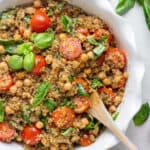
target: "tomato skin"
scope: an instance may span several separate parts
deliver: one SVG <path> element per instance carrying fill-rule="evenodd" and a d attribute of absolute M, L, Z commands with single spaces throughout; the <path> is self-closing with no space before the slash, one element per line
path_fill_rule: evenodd
<path fill-rule="evenodd" d="M 98 90 L 98 91 L 100 94 L 103 93 L 107 95 L 113 99 L 114 99 L 115 95 L 115 93 L 111 90 L 113 89 L 104 87 L 99 89 Z"/>
<path fill-rule="evenodd" d="M 79 77 L 80 78 L 76 78 L 73 82 L 73 84 L 77 84 L 78 83 L 82 84 L 86 91 L 89 91 L 89 86 L 88 82 L 84 79 Z"/>
<path fill-rule="evenodd" d="M 40 139 L 40 137 L 39 137 L 42 131 L 39 129 L 37 129 L 34 125 L 32 126 L 25 126 L 22 132 L 22 138 L 24 142 L 25 143 L 30 145 L 34 145 L 39 143 Z"/>
<path fill-rule="evenodd" d="M 30 25 L 33 31 L 37 32 L 40 33 L 38 32 L 43 32 L 47 30 L 50 26 L 51 25 L 51 21 L 49 17 L 47 16 L 46 12 L 45 12 L 41 10 L 37 10 L 31 20 Z"/>
<path fill-rule="evenodd" d="M 73 110 L 73 109 L 70 108 L 66 106 L 62 107 L 60 107 L 54 110 L 52 114 L 52 117 L 55 124 L 58 128 L 63 129 L 67 128 L 72 126 L 75 119 L 75 114 Z"/>
<path fill-rule="evenodd" d="M 73 99 L 75 106 L 75 108 L 74 109 L 76 114 L 81 114 L 87 111 L 90 106 L 90 102 L 89 98 L 82 96 L 77 96 Z"/>
<path fill-rule="evenodd" d="M 44 58 L 45 57 L 39 56 L 41 55 L 36 55 L 35 58 L 35 65 L 32 71 L 33 74 L 36 75 L 41 75 L 42 71 L 42 69 L 46 66 L 46 62 Z"/>
<path fill-rule="evenodd" d="M 10 74 L 3 76 L 0 78 L 0 92 L 7 91 L 8 91 L 13 84 L 13 80 Z M 4 84 L 4 85 L 3 86 L 3 84 Z"/>
<path fill-rule="evenodd" d="M 82 35 L 88 36 L 89 34 L 89 32 L 87 28 L 81 27 L 77 27 L 76 32 L 79 33 L 84 34 Z"/>
<path fill-rule="evenodd" d="M 80 138 L 79 144 L 82 146 L 88 146 L 94 142 L 92 141 L 89 134 L 83 134 Z"/>
<path fill-rule="evenodd" d="M 64 56 L 63 57 L 71 61 L 75 60 L 76 59 L 81 55 L 82 51 L 81 42 L 79 41 L 80 40 L 74 37 L 67 37 L 65 40 L 61 41 L 59 49 L 60 53 Z"/>
<path fill-rule="evenodd" d="M 0 123 L 0 141 L 7 142 L 9 142 L 12 138 L 13 140 L 13 136 L 14 138 L 16 134 L 16 130 L 9 125 L 10 124 L 4 123 Z"/>

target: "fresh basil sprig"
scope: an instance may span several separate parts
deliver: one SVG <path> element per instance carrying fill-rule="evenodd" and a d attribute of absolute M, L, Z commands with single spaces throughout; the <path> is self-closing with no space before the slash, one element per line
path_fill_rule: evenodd
<path fill-rule="evenodd" d="M 1 98 L 0 100 L 0 122 L 3 122 L 4 120 L 4 102 Z"/>
<path fill-rule="evenodd" d="M 38 48 L 43 50 L 44 49 L 49 48 L 52 44 L 54 40 L 54 33 L 50 33 L 46 32 L 44 33 L 37 33 L 39 34 L 36 33 L 32 34 L 31 39 L 31 41 L 33 41 L 35 46 Z"/>
<path fill-rule="evenodd" d="M 72 34 L 73 36 L 75 33 L 75 29 L 77 22 L 78 22 L 76 18 L 72 18 L 68 16 L 64 15 L 62 17 L 61 15 L 61 20 L 63 24 L 64 30 L 67 32 Z"/>
<path fill-rule="evenodd" d="M 148 118 L 150 114 L 150 108 L 149 103 L 146 103 L 142 105 L 140 109 L 137 113 L 133 118 L 134 124 L 138 126 L 143 124 Z"/>
<path fill-rule="evenodd" d="M 46 81 L 43 81 L 38 87 L 34 96 L 34 100 L 32 104 L 32 108 L 33 108 L 41 104 L 43 101 L 48 92 L 50 87 L 50 83 Z"/>
<path fill-rule="evenodd" d="M 123 15 L 124 14 L 132 8 L 134 7 L 135 1 L 136 0 L 119 0 L 119 2 L 116 8 L 116 12 L 121 15 Z"/>

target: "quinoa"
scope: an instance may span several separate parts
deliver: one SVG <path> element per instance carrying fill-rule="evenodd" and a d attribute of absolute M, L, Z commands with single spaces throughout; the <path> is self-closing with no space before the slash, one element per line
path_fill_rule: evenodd
<path fill-rule="evenodd" d="M 118 48 L 114 37 L 106 24 L 98 17 L 89 15 L 79 8 L 71 5 L 64 1 L 46 1 L 35 0 L 30 6 L 20 6 L 6 10 L 1 13 L 0 22 L 0 100 L 4 103 L 3 110 L 6 114 L 0 124 L 0 141 L 7 142 L 15 141 L 23 144 L 26 150 L 72 150 L 76 145 L 87 146 L 96 141 L 96 137 L 104 130 L 104 126 L 86 112 L 91 107 L 89 97 L 93 90 L 97 90 L 106 107 L 111 115 L 117 111 L 117 108 L 122 101 L 126 83 L 128 76 L 126 70 L 126 66 L 127 62 L 125 53 Z M 31 63 L 18 69 L 11 68 L 10 57 L 17 54 L 25 60 L 25 54 L 18 54 L 16 50 L 22 43 L 27 43 L 31 44 L 32 52 L 35 58 L 33 69 L 27 70 Z M 53 40 L 44 48 L 36 44 L 32 38 L 33 34 L 37 35 L 41 33 L 54 34 Z M 32 23 L 37 11 L 46 13 L 46 17 L 50 18 L 47 24 L 47 28 L 43 31 L 37 31 L 38 24 Z M 2 127 L 7 125 L 11 132 L 3 138 L 1 134 Z M 40 87 L 43 82 L 48 86 L 42 91 L 43 97 L 38 97 L 41 93 Z M 37 104 L 35 101 L 37 97 L 40 99 Z M 27 134 L 31 132 L 30 138 Z M 66 19 L 64 23 L 61 19 Z M 43 39 L 37 40 L 41 42 Z M 7 44 L 3 43 L 7 40 Z M 33 134 L 31 130 L 35 130 Z"/>

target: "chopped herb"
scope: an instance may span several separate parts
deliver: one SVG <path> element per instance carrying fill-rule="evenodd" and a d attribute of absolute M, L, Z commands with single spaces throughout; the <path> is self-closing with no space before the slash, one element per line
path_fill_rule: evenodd
<path fill-rule="evenodd" d="M 56 6 L 56 10 L 57 9 L 61 10 L 64 6 L 64 2 L 60 3 L 59 2 Z"/>
<path fill-rule="evenodd" d="M 28 125 L 29 123 L 30 125 L 30 115 L 31 111 L 29 106 L 25 105 L 22 105 L 21 107 L 22 117 Z"/>
<path fill-rule="evenodd" d="M 23 18 L 25 22 L 29 23 L 31 19 L 29 15 L 25 16 L 23 17 L 25 18 Z"/>
<path fill-rule="evenodd" d="M 102 44 L 98 44 L 100 45 L 93 50 L 94 54 L 94 59 L 96 59 L 101 56 L 106 49 L 104 45 Z"/>
<path fill-rule="evenodd" d="M 61 59 L 62 58 L 62 54 L 61 56 L 60 52 L 57 51 L 55 54 L 55 56 L 57 59 Z"/>
<path fill-rule="evenodd" d="M 114 121 L 116 121 L 119 115 L 119 112 L 118 111 L 114 113 L 112 117 Z"/>
<path fill-rule="evenodd" d="M 98 125 L 99 124 L 95 123 L 95 120 L 93 116 L 89 115 L 89 123 L 85 128 L 85 129 L 90 130 L 95 129 Z"/>
<path fill-rule="evenodd" d="M 91 87 L 94 89 L 98 87 L 102 87 L 103 85 L 103 84 L 98 78 L 91 81 Z"/>
<path fill-rule="evenodd" d="M 61 131 L 61 135 L 66 136 L 67 136 L 75 129 L 71 127 L 66 129 L 65 129 Z"/>
<path fill-rule="evenodd" d="M 48 117 L 46 116 L 42 116 L 40 120 L 43 122 L 44 126 L 47 126 L 48 122 Z"/>
<path fill-rule="evenodd" d="M 4 113 L 5 115 L 4 111 L 5 113 L 4 108 L 4 100 L 0 99 L 0 122 L 3 122 L 4 120 Z"/>
<path fill-rule="evenodd" d="M 73 36 L 75 32 L 76 23 L 77 25 L 78 22 L 76 18 L 70 18 L 69 16 L 63 15 L 62 17 L 61 15 L 61 20 L 63 24 L 64 30 L 69 33 L 71 33 Z"/>
<path fill-rule="evenodd" d="M 1 15 L 1 19 L 10 19 L 11 17 L 9 13 L 7 12 L 3 12 Z"/>
<path fill-rule="evenodd" d="M 59 91 L 59 88 L 56 86 L 54 86 L 50 89 L 53 91 Z"/>
<path fill-rule="evenodd" d="M 68 77 L 68 78 L 71 83 L 75 78 L 75 77 L 71 75 L 69 76 Z"/>
<path fill-rule="evenodd" d="M 150 113 L 150 108 L 149 103 L 146 103 L 142 105 L 140 109 L 133 118 L 134 124 L 138 126 L 143 124 L 148 118 Z"/>
<path fill-rule="evenodd" d="M 53 111 L 56 107 L 57 104 L 56 103 L 54 100 L 49 99 L 45 101 L 44 102 L 45 107 L 46 106 L 49 111 Z"/>
<path fill-rule="evenodd" d="M 99 42 L 95 40 L 93 36 L 88 36 L 87 39 L 88 42 L 93 45 L 98 46 L 99 44 Z"/>
<path fill-rule="evenodd" d="M 85 96 L 89 97 L 89 95 L 87 91 L 86 91 L 81 83 L 77 83 L 77 87 L 78 87 L 77 93 L 81 96 Z"/>
<path fill-rule="evenodd" d="M 62 106 L 60 107 L 67 106 L 73 109 L 74 107 L 75 109 L 75 104 L 69 99 L 68 98 L 64 98 L 63 103 L 62 102 L 60 106 Z"/>
<path fill-rule="evenodd" d="M 43 81 L 39 86 L 36 91 L 36 92 L 34 96 L 34 100 L 32 104 L 32 108 L 33 108 L 41 104 L 48 92 L 50 87 L 50 83 L 46 81 Z"/>
<path fill-rule="evenodd" d="M 53 11 L 54 10 L 50 9 L 48 11 L 48 16 L 52 16 L 53 15 Z"/>

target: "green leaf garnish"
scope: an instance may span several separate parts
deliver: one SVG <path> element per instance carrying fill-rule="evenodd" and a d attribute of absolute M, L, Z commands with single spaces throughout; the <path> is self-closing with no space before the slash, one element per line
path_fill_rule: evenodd
<path fill-rule="evenodd" d="M 61 131 L 61 135 L 66 136 L 67 136 L 75 129 L 71 127 L 66 129 L 65 129 Z"/>
<path fill-rule="evenodd" d="M 60 106 L 62 107 L 66 106 L 72 108 L 72 109 L 75 108 L 75 104 L 68 98 L 64 98 L 63 100 L 63 104 L 62 102 Z"/>
<path fill-rule="evenodd" d="M 56 103 L 54 100 L 49 99 L 45 101 L 44 102 L 45 107 L 46 106 L 49 111 L 53 111 L 56 107 L 57 104 Z"/>
<path fill-rule="evenodd" d="M 81 96 L 84 96 L 89 97 L 89 93 L 86 91 L 81 83 L 77 83 L 77 87 L 78 87 L 77 93 Z"/>
<path fill-rule="evenodd" d="M 91 81 L 91 87 L 94 89 L 98 87 L 102 87 L 103 85 L 103 83 L 97 78 Z"/>
<path fill-rule="evenodd" d="M 4 120 L 5 111 L 4 108 L 4 100 L 0 99 L 0 122 L 3 122 Z"/>

